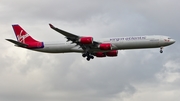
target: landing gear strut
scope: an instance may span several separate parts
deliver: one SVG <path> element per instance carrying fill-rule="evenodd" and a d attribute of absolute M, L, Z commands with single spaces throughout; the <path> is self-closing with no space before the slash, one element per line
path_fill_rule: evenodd
<path fill-rule="evenodd" d="M 91 60 L 89 59 L 94 59 L 94 56 L 92 55 L 88 52 L 82 54 L 83 57 L 87 57 L 86 60 L 89 61 Z"/>
<path fill-rule="evenodd" d="M 84 58 L 87 57 L 86 60 L 89 61 L 91 60 L 89 59 L 94 59 L 94 56 L 89 52 L 90 48 L 91 47 L 88 47 L 84 46 L 85 50 L 85 53 L 82 54 L 82 58 L 83 56 Z"/>
<path fill-rule="evenodd" d="M 163 53 L 163 47 L 160 48 L 160 53 Z"/>

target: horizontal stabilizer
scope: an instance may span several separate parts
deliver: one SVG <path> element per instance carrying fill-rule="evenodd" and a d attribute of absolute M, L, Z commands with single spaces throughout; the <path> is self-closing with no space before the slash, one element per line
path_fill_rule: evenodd
<path fill-rule="evenodd" d="M 11 42 L 20 47 L 28 47 L 28 45 L 14 40 L 10 39 L 5 39 L 10 42 Z"/>

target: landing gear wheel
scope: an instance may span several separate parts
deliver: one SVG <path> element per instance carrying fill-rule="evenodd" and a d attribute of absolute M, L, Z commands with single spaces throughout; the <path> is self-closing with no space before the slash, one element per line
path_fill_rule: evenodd
<path fill-rule="evenodd" d="M 86 61 L 90 61 L 90 58 L 89 57 L 85 58 L 88 60 Z"/>
<path fill-rule="evenodd" d="M 83 53 L 82 56 L 83 57 L 87 57 L 86 60 L 89 61 L 91 60 L 89 59 L 94 59 L 94 57 L 91 53 L 87 51 L 88 52 Z"/>
<path fill-rule="evenodd" d="M 163 49 L 162 51 L 163 47 L 160 48 L 160 53 L 163 53 Z"/>
<path fill-rule="evenodd" d="M 82 54 L 82 57 L 86 57 L 87 55 L 86 54 Z"/>
<path fill-rule="evenodd" d="M 163 50 L 160 50 L 160 53 L 163 53 Z"/>
<path fill-rule="evenodd" d="M 90 56 L 91 59 L 94 59 L 94 56 Z"/>

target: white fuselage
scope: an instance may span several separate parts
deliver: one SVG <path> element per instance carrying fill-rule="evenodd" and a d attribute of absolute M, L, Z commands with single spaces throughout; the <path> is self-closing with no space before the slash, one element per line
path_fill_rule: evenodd
<path fill-rule="evenodd" d="M 138 36 L 120 37 L 106 38 L 98 40 L 98 42 L 109 43 L 113 44 L 112 45 L 112 50 L 117 50 L 134 49 L 153 48 L 158 48 L 167 46 L 172 44 L 176 41 L 175 40 L 170 38 L 166 36 L 157 35 L 153 35 L 151 36 Z M 44 44 L 44 48 L 34 49 L 30 49 L 33 50 L 42 52 L 51 53 L 61 53 L 74 52 L 78 52 L 83 53 L 84 51 L 79 45 L 68 43 L 49 43 L 43 42 Z M 105 52 L 99 49 L 92 49 L 89 51 L 98 52 Z"/>

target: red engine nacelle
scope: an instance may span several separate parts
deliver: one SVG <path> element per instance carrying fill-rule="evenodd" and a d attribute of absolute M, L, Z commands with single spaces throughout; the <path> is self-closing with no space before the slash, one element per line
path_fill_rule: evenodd
<path fill-rule="evenodd" d="M 99 48 L 102 50 L 112 50 L 112 45 L 109 43 L 103 43 L 99 45 Z"/>
<path fill-rule="evenodd" d="M 93 42 L 93 37 L 81 37 L 79 40 L 80 43 L 85 44 L 92 44 Z"/>
<path fill-rule="evenodd" d="M 106 52 L 106 55 L 110 57 L 114 57 L 118 55 L 118 50 L 112 50 L 114 51 Z"/>
<path fill-rule="evenodd" d="M 99 57 L 106 57 L 106 54 L 102 52 L 98 52 L 94 54 L 96 55 L 94 56 Z"/>

